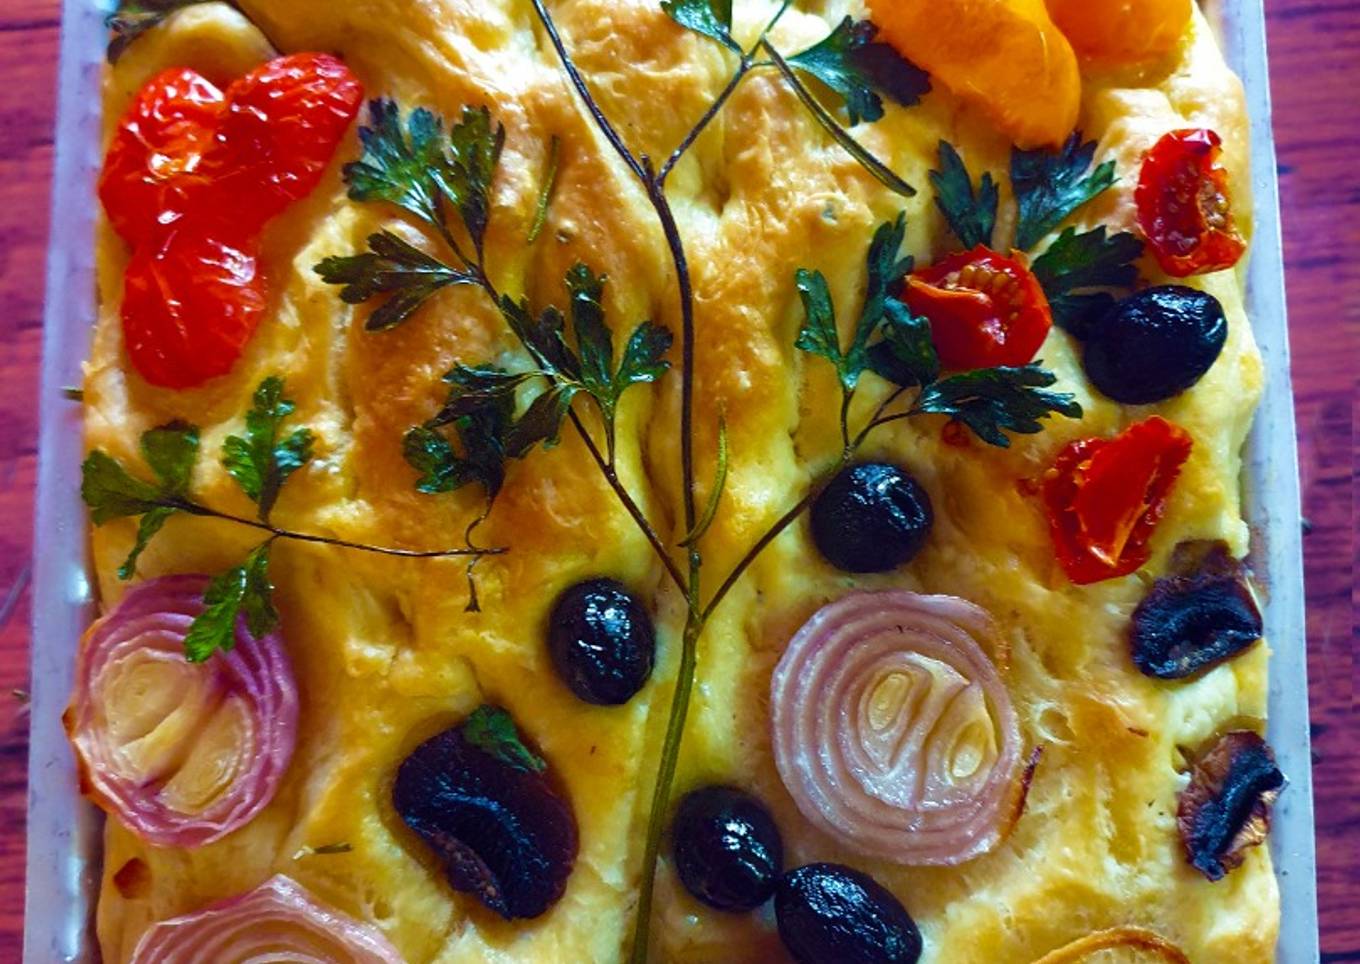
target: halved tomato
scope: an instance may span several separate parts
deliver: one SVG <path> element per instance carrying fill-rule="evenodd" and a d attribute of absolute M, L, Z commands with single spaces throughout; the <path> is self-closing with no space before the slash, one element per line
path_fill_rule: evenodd
<path fill-rule="evenodd" d="M 1163 136 L 1145 157 L 1135 195 L 1139 223 L 1159 264 L 1168 275 L 1182 277 L 1225 269 L 1234 266 L 1245 251 L 1245 242 L 1234 228 L 1228 196 L 1227 172 L 1215 163 L 1221 152 L 1221 138 L 1209 129 L 1176 130 Z"/>

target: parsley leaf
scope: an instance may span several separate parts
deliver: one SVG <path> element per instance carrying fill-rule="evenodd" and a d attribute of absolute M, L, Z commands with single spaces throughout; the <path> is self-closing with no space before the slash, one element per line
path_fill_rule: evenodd
<path fill-rule="evenodd" d="M 181 422 L 174 422 L 145 432 L 140 441 L 142 454 L 159 481 L 154 485 L 132 476 L 115 460 L 100 450 L 92 451 L 82 464 L 82 499 L 90 510 L 92 520 L 97 526 L 116 518 L 140 516 L 134 547 L 118 569 L 118 577 L 125 581 L 134 575 L 138 559 L 149 543 L 172 515 L 183 508 L 199 445 L 198 428 Z"/>
<path fill-rule="evenodd" d="M 614 378 L 615 393 L 620 394 L 631 385 L 653 382 L 668 370 L 670 364 L 663 358 L 672 345 L 673 337 L 669 330 L 650 321 L 643 321 L 635 328 L 625 348 L 623 357 Z"/>
<path fill-rule="evenodd" d="M 885 305 L 885 319 L 882 328 L 883 339 L 870 347 L 868 355 L 868 368 L 881 377 L 902 387 L 926 386 L 938 378 L 941 366 L 932 341 L 929 323 L 926 318 L 913 315 L 905 305 L 895 300 L 889 300 Z"/>
<path fill-rule="evenodd" d="M 742 53 L 741 48 L 731 36 L 732 0 L 662 0 L 661 5 L 663 11 L 682 27 L 717 41 L 737 53 Z"/>
<path fill-rule="evenodd" d="M 1128 231 L 1108 236 L 1104 225 L 1079 235 L 1073 227 L 1066 228 L 1041 256 L 1033 262 L 1032 271 L 1044 290 L 1057 324 L 1078 338 L 1084 338 L 1091 324 L 1115 303 L 1115 298 L 1107 291 L 1093 289 L 1129 289 L 1137 282 L 1138 272 L 1134 261 L 1142 254 L 1143 242 Z"/>
<path fill-rule="evenodd" d="M 613 364 L 613 351 L 612 333 L 605 323 L 602 295 L 605 278 L 594 274 L 585 264 L 579 262 L 567 271 L 566 284 L 569 295 L 570 316 L 579 350 L 581 377 L 587 388 L 594 394 L 608 391 L 612 384 Z"/>
<path fill-rule="evenodd" d="M 466 229 L 473 240 L 480 259 L 490 212 L 490 189 L 505 141 L 505 128 L 498 124 L 493 128 L 489 111 L 486 107 L 472 108 L 464 106 L 460 120 L 450 131 L 451 160 L 444 186 L 450 197 L 458 208 Z"/>
<path fill-rule="evenodd" d="M 368 331 L 387 330 L 404 322 L 436 292 L 451 285 L 476 284 L 478 279 L 470 272 L 454 268 L 429 255 L 390 232 L 384 231 L 368 237 L 369 252 L 357 255 L 327 257 L 313 268 L 325 283 L 344 286 L 339 295 L 347 304 L 362 304 L 380 294 L 392 294 L 390 298 L 371 313 L 365 325 Z"/>
<path fill-rule="evenodd" d="M 541 773 L 546 769 L 546 762 L 525 746 L 509 713 L 500 707 L 483 704 L 462 723 L 461 734 L 465 741 L 504 763 L 517 769 Z"/>
<path fill-rule="evenodd" d="M 271 601 L 272 585 L 269 580 L 268 569 L 272 539 L 255 547 L 242 565 L 222 572 L 210 581 L 204 595 L 204 610 L 192 623 L 184 641 L 186 657 L 190 662 L 204 662 L 219 650 L 228 652 L 234 649 L 236 625 L 243 615 L 251 635 L 258 637 L 265 635 L 277 625 L 278 615 Z"/>
<path fill-rule="evenodd" d="M 485 487 L 489 501 L 498 494 L 504 479 L 504 438 L 513 417 L 516 390 L 523 381 L 539 373 L 535 372 L 512 374 L 490 366 L 471 368 L 459 366 L 444 377 L 451 387 L 449 397 L 441 411 L 423 425 L 409 429 L 403 441 L 403 454 L 407 462 L 421 474 L 416 484 L 417 490 L 429 494 L 454 491 L 470 483 L 479 482 Z M 450 442 L 435 430 L 444 426 L 453 426 L 463 450 L 460 456 Z"/>
<path fill-rule="evenodd" d="M 938 146 L 939 168 L 928 173 L 935 190 L 935 202 L 956 237 L 966 250 L 979 245 L 991 245 L 996 220 L 999 198 L 997 185 L 989 172 L 984 172 L 975 193 L 971 176 L 957 150 L 948 142 L 941 140 Z"/>
<path fill-rule="evenodd" d="M 545 172 L 540 187 L 535 207 L 535 213 L 526 240 L 531 246 L 537 239 L 545 225 L 556 186 L 559 164 L 560 140 L 555 133 L 549 140 L 549 153 Z"/>
<path fill-rule="evenodd" d="M 249 498 L 257 504 L 260 521 L 267 523 L 284 481 L 311 459 L 314 436 L 308 428 L 302 428 L 280 439 L 281 422 L 295 409 L 294 403 L 283 396 L 284 382 L 279 376 L 271 376 L 261 383 L 254 394 L 252 407 L 245 417 L 246 436 L 227 436 L 223 445 L 222 464 Z"/>
<path fill-rule="evenodd" d="M 1058 152 L 1013 150 L 1011 161 L 1011 179 L 1018 207 L 1016 246 L 1028 251 L 1078 208 L 1110 187 L 1115 182 L 1113 161 L 1104 162 L 1087 176 L 1096 150 L 1096 142 L 1081 143 L 1079 132 L 1073 134 Z"/>
<path fill-rule="evenodd" d="M 178 9 L 199 3 L 205 0 L 121 0 L 115 10 L 105 17 L 105 24 L 113 33 L 108 46 L 107 57 L 109 63 L 115 63 L 135 39 L 162 21 Z"/>
<path fill-rule="evenodd" d="M 1071 394 L 1043 390 L 1056 382 L 1055 376 L 1036 362 L 1022 367 L 999 367 L 966 372 L 949 376 L 925 387 L 913 406 L 912 414 L 943 414 L 963 423 L 985 442 L 1003 448 L 1010 444 L 1006 431 L 1023 434 L 1034 434 L 1043 430 L 1040 421 L 1056 412 L 1071 418 L 1080 418 L 1083 410 Z"/>
<path fill-rule="evenodd" d="M 842 353 L 834 309 L 825 277 L 820 272 L 799 268 L 795 277 L 807 318 L 794 345 L 800 350 L 826 358 L 835 366 L 844 392 L 854 391 L 861 374 L 870 363 L 869 344 L 885 320 L 890 292 L 912 268 L 911 258 L 899 259 L 898 253 L 905 238 L 905 217 L 900 214 L 895 221 L 882 224 L 876 231 L 868 250 L 866 292 L 862 308 L 848 348 Z"/>
<path fill-rule="evenodd" d="M 877 121 L 885 115 L 881 94 L 904 106 L 914 105 L 931 88 L 927 75 L 905 59 L 891 46 L 874 40 L 879 28 L 871 22 L 846 16 L 827 37 L 811 48 L 787 58 L 788 64 L 818 79 L 841 99 L 852 126 L 864 121 Z"/>
<path fill-rule="evenodd" d="M 579 388 L 570 384 L 550 387 L 539 394 L 510 428 L 505 437 L 504 448 L 506 454 L 515 458 L 523 458 L 541 441 L 546 447 L 551 447 L 558 443 L 561 424 L 570 408 L 571 402 Z"/>

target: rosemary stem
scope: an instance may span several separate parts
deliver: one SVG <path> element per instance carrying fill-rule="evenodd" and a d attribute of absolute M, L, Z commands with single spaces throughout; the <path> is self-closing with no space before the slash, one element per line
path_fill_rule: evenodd
<path fill-rule="evenodd" d="M 509 550 L 505 547 L 487 548 L 467 548 L 432 550 L 413 550 L 359 543 L 337 538 L 289 530 L 267 523 L 215 510 L 197 503 L 184 501 L 172 503 L 167 506 L 196 516 L 214 518 L 253 528 L 270 534 L 271 538 L 316 544 L 320 544 L 384 555 L 411 558 L 473 557 L 504 554 Z"/>

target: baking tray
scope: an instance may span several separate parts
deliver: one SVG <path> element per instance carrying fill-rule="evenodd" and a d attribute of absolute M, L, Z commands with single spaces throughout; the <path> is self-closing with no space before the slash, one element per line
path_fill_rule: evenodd
<path fill-rule="evenodd" d="M 100 159 L 100 79 L 106 34 L 102 23 L 106 5 L 89 0 L 64 0 L 40 407 L 40 449 L 35 532 L 25 963 L 42 964 L 98 960 L 91 924 L 99 877 L 101 816 L 78 795 L 73 759 L 60 722 L 71 688 L 77 643 L 92 610 L 84 511 L 79 499 L 79 467 L 83 452 L 80 406 L 64 399 L 62 387 L 79 384 L 95 312 L 94 183 Z M 1269 737 L 1290 784 L 1277 806 L 1271 844 L 1283 898 L 1278 960 L 1284 964 L 1315 964 L 1318 954 L 1298 471 L 1288 349 L 1275 154 L 1271 123 L 1263 0 L 1230 0 L 1218 14 L 1225 52 L 1245 83 L 1251 122 L 1255 234 L 1248 274 L 1247 305 L 1267 371 L 1266 391 L 1248 443 L 1247 517 L 1253 531 L 1253 564 L 1266 589 L 1265 628 L 1275 654 L 1270 666 Z"/>

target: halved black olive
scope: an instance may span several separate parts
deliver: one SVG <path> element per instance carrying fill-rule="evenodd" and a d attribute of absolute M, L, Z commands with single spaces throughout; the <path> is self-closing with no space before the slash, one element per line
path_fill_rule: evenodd
<path fill-rule="evenodd" d="M 600 705 L 622 705 L 637 693 L 646 682 L 653 668 L 656 644 L 652 621 L 645 608 L 622 584 L 610 579 L 594 579 L 571 586 L 555 602 L 550 618 L 548 633 L 549 650 L 555 671 L 577 697 L 589 703 Z"/>
<path fill-rule="evenodd" d="M 906 563 L 922 550 L 933 523 L 933 513 L 929 496 L 921 485 L 901 467 L 885 463 L 862 463 L 844 468 L 816 499 L 811 510 L 811 524 L 813 539 L 820 552 L 831 564 L 844 571 L 856 573 L 886 572 Z"/>
<path fill-rule="evenodd" d="M 1127 404 L 1143 404 L 1166 400 L 1190 388 L 1213 366 L 1227 339 L 1227 321 L 1221 304 L 1210 294 L 1178 284 L 1146 288 L 1120 301 L 1094 323 L 1086 341 L 1083 360 L 1086 373 L 1095 387 L 1110 399 Z"/>
<path fill-rule="evenodd" d="M 736 787 L 713 786 L 693 791 L 680 801 L 672 827 L 673 853 L 677 874 L 687 890 L 701 902 L 719 910 L 737 913 L 754 909 L 770 898 L 783 865 L 783 843 L 774 820 L 760 801 Z"/>
<path fill-rule="evenodd" d="M 453 889 L 473 893 L 488 907 L 508 920 L 540 916 L 562 896 L 578 851 L 577 824 L 570 804 L 555 792 L 545 775 L 546 764 L 520 743 L 513 723 L 503 709 L 483 706 L 462 723 L 420 744 L 399 766 L 393 790 L 393 805 L 400 816 L 435 852 Z"/>
<path fill-rule="evenodd" d="M 1260 844 L 1268 834 L 1271 808 L 1286 782 L 1268 744 L 1255 732 L 1239 730 L 1225 733 L 1194 767 L 1190 784 L 1178 796 L 1177 822 L 1189 862 L 1211 881 L 1216 881 L 1243 862 L 1245 848 Z"/>
<path fill-rule="evenodd" d="M 1129 631 L 1134 664 L 1147 676 L 1164 679 L 1182 679 L 1235 656 L 1262 638 L 1262 619 L 1240 562 L 1229 557 L 1225 548 L 1214 548 L 1198 562 L 1196 572 L 1159 579 L 1133 613 Z"/>
<path fill-rule="evenodd" d="M 776 891 L 775 905 L 779 935 L 792 956 L 801 964 L 914 964 L 922 953 L 922 940 L 916 924 L 897 899 L 869 876 L 842 865 L 819 863 L 799 868 L 783 876 Z"/>

